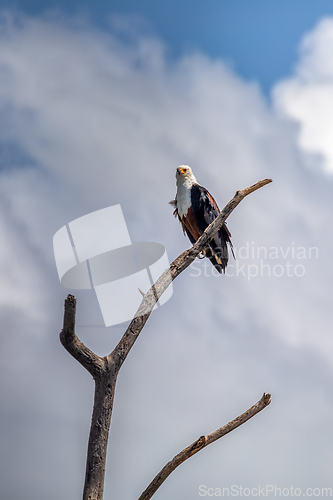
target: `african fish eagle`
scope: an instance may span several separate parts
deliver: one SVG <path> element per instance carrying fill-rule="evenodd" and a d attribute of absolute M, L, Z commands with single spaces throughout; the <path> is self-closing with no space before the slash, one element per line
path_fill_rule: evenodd
<path fill-rule="evenodd" d="M 196 242 L 206 229 L 218 215 L 220 211 L 216 202 L 211 194 L 203 187 L 199 185 L 190 167 L 186 165 L 181 165 L 176 170 L 176 179 L 177 191 L 175 199 L 169 203 L 175 206 L 174 215 L 179 218 L 184 232 L 189 238 L 192 244 Z M 234 257 L 233 246 L 231 240 L 231 235 L 225 223 L 224 224 L 209 243 L 202 253 L 206 257 L 210 260 L 219 273 L 225 272 L 228 261 L 228 244 Z"/>

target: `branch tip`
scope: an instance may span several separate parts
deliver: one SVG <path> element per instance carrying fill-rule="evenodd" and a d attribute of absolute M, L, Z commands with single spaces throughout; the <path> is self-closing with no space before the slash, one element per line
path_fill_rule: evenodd
<path fill-rule="evenodd" d="M 70 306 L 75 307 L 76 305 L 76 300 L 75 296 L 74 296 L 70 294 L 68 294 L 67 298 L 65 300 L 65 307 Z"/>
<path fill-rule="evenodd" d="M 266 179 L 259 181 L 253 185 L 242 190 L 243 191 L 241 191 L 237 193 L 243 197 L 244 197 L 250 194 L 264 186 L 272 182 L 272 179 Z"/>
<path fill-rule="evenodd" d="M 267 393 L 268 394 L 264 393 L 262 397 L 262 401 L 265 405 L 266 406 L 270 404 L 271 400 L 271 394 Z"/>

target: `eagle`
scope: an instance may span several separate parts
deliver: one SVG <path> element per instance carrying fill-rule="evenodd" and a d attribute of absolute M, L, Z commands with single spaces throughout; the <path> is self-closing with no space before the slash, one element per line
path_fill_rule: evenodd
<path fill-rule="evenodd" d="M 217 203 L 209 191 L 198 183 L 190 167 L 186 165 L 181 165 L 176 170 L 176 180 L 177 190 L 175 199 L 169 203 L 175 207 L 174 214 L 179 220 L 185 233 L 193 245 L 196 242 L 207 228 L 220 213 Z M 224 273 L 228 263 L 228 245 L 235 259 L 231 236 L 225 222 L 220 229 L 202 252 L 202 257 L 207 257 L 219 273 Z"/>

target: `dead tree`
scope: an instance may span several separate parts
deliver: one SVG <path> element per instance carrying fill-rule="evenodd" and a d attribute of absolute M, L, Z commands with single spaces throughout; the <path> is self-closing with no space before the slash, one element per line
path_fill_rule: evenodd
<path fill-rule="evenodd" d="M 83 500 L 102 500 L 103 496 L 106 456 L 109 431 L 117 376 L 122 365 L 146 323 L 157 301 L 173 280 L 192 263 L 218 231 L 231 213 L 246 196 L 272 181 L 265 179 L 241 191 L 237 191 L 235 195 L 206 230 L 195 244 L 176 258 L 171 265 L 158 279 L 155 283 L 144 295 L 138 310 L 116 347 L 108 356 L 100 357 L 83 344 L 75 333 L 75 319 L 76 299 L 70 294 L 65 301 L 63 328 L 60 334 L 61 343 L 69 353 L 87 369 L 95 381 L 94 403 L 88 447 Z M 176 467 L 206 446 L 244 423 L 267 406 L 270 402 L 270 395 L 265 393 L 258 402 L 244 413 L 211 434 L 202 436 L 174 457 L 156 476 L 138 500 L 149 500 L 156 491 Z"/>

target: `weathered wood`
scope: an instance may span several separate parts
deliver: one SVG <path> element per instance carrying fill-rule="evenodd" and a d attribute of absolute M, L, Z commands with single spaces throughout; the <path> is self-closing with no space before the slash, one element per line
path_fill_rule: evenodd
<path fill-rule="evenodd" d="M 171 461 L 167 463 L 155 477 L 144 492 L 141 495 L 138 500 L 149 500 L 172 472 L 185 461 L 205 447 L 220 438 L 224 436 L 244 423 L 254 416 L 270 404 L 271 400 L 270 394 L 266 394 L 264 393 L 261 399 L 254 405 L 245 412 L 227 424 L 208 435 L 200 437 L 189 446 L 184 449 L 174 457 Z"/>
<path fill-rule="evenodd" d="M 94 405 L 88 447 L 86 471 L 83 500 L 102 500 L 103 496 L 106 456 L 108 439 L 117 375 L 123 363 L 138 337 L 149 317 L 157 301 L 175 278 L 190 265 L 206 246 L 223 224 L 227 218 L 240 202 L 249 194 L 271 182 L 269 178 L 236 193 L 233 198 L 220 213 L 195 244 L 175 259 L 169 269 L 165 270 L 152 287 L 144 294 L 137 312 L 116 347 L 109 355 L 102 358 L 92 351 L 80 341 L 75 332 L 75 320 L 76 300 L 74 296 L 68 295 L 65 304 L 63 328 L 60 334 L 61 343 L 70 354 L 91 374 L 95 381 L 95 388 Z M 209 437 L 201 438 L 190 446 L 189 457 L 210 443 L 206 442 Z M 165 478 L 171 473 L 173 468 Z M 241 425 L 242 421 L 237 425 Z"/>
<path fill-rule="evenodd" d="M 95 388 L 94 405 L 92 417 L 88 447 L 85 482 L 84 489 L 83 500 L 99 500 L 103 498 L 106 457 L 109 433 L 116 381 L 116 375 L 113 367 L 109 367 L 101 376 L 95 379 Z"/>
<path fill-rule="evenodd" d="M 63 328 L 60 334 L 60 340 L 64 348 L 85 368 L 89 371 L 94 378 L 104 372 L 104 364 L 103 360 L 86 346 L 83 343 L 77 336 L 75 332 L 75 324 L 76 300 L 74 296 L 69 294 L 65 301 L 64 312 Z"/>

